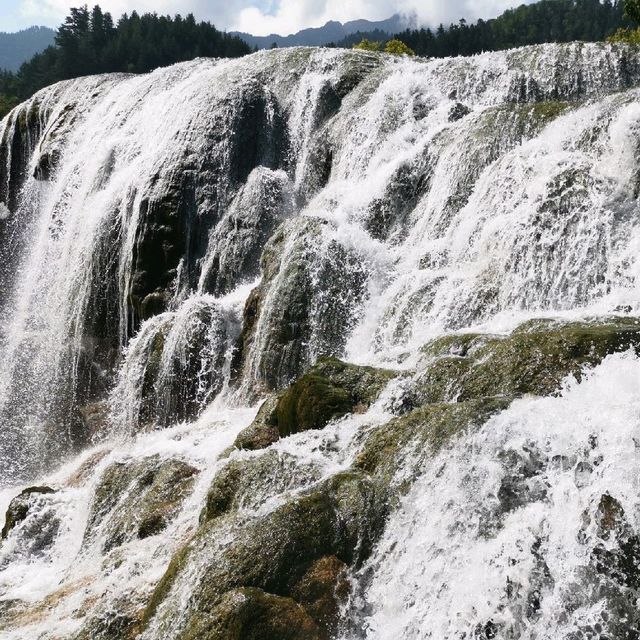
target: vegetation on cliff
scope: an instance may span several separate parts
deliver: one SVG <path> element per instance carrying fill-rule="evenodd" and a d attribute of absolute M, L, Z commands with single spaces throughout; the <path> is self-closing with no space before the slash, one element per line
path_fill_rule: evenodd
<path fill-rule="evenodd" d="M 383 48 L 382 42 L 369 40 L 365 38 L 357 44 L 353 45 L 354 50 L 355 49 L 370 51 L 383 51 L 389 54 L 414 56 L 415 52 L 403 42 L 400 40 L 395 38 L 387 41 Z"/>
<path fill-rule="evenodd" d="M 57 32 L 54 44 L 22 65 L 17 73 L 0 72 L 0 118 L 17 99 L 25 99 L 38 90 L 57 81 L 88 75 L 113 72 L 144 73 L 159 67 L 200 57 L 238 57 L 251 52 L 250 47 L 240 38 L 221 32 L 208 22 L 197 22 L 192 14 L 173 17 L 147 13 L 141 15 L 134 11 L 130 14 L 124 14 L 117 22 L 97 5 L 91 11 L 85 6 L 73 8 Z"/>
<path fill-rule="evenodd" d="M 515 47 L 549 42 L 600 41 L 610 36 L 619 29 L 631 26 L 632 15 L 624 12 L 623 0 L 542 0 L 538 2 L 508 10 L 495 19 L 478 21 L 470 25 L 464 20 L 448 26 L 441 24 L 436 28 L 409 29 L 393 36 L 416 52 L 418 56 L 441 57 L 476 54 L 485 51 L 502 50 Z M 358 33 L 336 44 L 340 47 L 348 47 L 364 38 L 375 41 L 383 41 L 379 33 Z"/>
<path fill-rule="evenodd" d="M 625 27 L 618 30 L 607 39 L 611 42 L 620 42 L 637 45 L 640 44 L 640 27 L 636 26 L 635 29 Z M 640 0 L 624 0 L 624 17 L 636 25 L 640 24 Z"/>

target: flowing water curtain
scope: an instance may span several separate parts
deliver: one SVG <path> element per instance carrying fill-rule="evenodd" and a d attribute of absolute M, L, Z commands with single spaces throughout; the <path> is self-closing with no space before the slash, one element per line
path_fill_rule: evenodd
<path fill-rule="evenodd" d="M 317 264 L 307 283 L 286 283 L 295 273 L 287 266 L 274 283 L 307 289 L 297 317 L 289 319 L 295 335 L 266 348 L 262 337 L 245 359 L 276 358 L 276 386 L 293 378 L 320 354 L 343 354 L 347 338 L 359 321 L 352 343 L 377 360 L 396 358 L 425 340 L 424 326 L 436 331 L 474 324 L 507 310 L 541 311 L 589 304 L 625 286 L 625 219 L 605 212 L 620 190 L 604 166 L 619 161 L 601 147 L 609 133 L 588 125 L 611 113 L 630 119 L 622 97 L 576 113 L 575 100 L 629 85 L 637 73 L 632 57 L 623 65 L 616 52 L 588 44 L 542 48 L 533 65 L 526 50 L 453 63 L 408 61 L 383 65 L 379 56 L 295 50 L 276 54 L 296 73 L 282 73 L 265 59 L 251 70 L 244 63 L 189 62 L 187 75 L 175 67 L 148 78 L 114 78 L 97 88 L 93 78 L 45 91 L 5 124 L 7 163 L 20 167 L 27 164 L 38 136 L 42 136 L 30 168 L 5 175 L 12 219 L 35 218 L 20 272 L 29 274 L 17 283 L 7 331 L 6 379 L 4 403 L 20 423 L 62 430 L 70 447 L 81 446 L 88 436 L 82 416 L 86 404 L 104 397 L 123 348 L 146 320 L 163 311 L 176 311 L 194 288 L 214 293 L 230 291 L 241 282 L 222 273 L 246 250 L 253 257 L 240 271 L 242 278 L 256 277 L 259 250 L 279 222 L 292 214 L 289 191 L 309 214 L 325 219 L 340 240 L 328 248 L 331 262 Z M 257 322 L 258 334 L 274 332 L 268 317 L 279 305 L 266 303 Z M 16 203 L 14 182 L 24 183 L 24 194 L 44 190 L 32 215 L 33 196 Z M 558 247 L 554 236 L 582 233 L 581 241 Z M 245 211 L 256 211 L 255 227 L 241 232 Z M 345 291 L 322 291 L 326 281 L 345 282 Z M 271 85 L 247 80 L 253 74 L 267 74 Z M 524 182 L 539 185 L 538 195 L 517 187 Z M 27 395 L 14 386 L 17 380 L 34 385 Z M 511 215 L 511 236 L 497 237 Z M 162 100 L 173 106 L 161 114 L 156 107 Z M 588 277 L 580 279 L 566 267 L 570 264 Z M 278 284 L 262 296 L 271 301 Z M 265 374 L 249 374 L 262 385 Z M 550 66 L 557 70 L 552 79 L 544 71 Z M 587 241 L 583 257 L 574 254 Z M 21 130 L 25 142 L 13 143 Z M 534 208 L 526 201 L 542 199 Z"/>
<path fill-rule="evenodd" d="M 586 629 L 598 607 L 624 613 L 631 575 L 602 573 L 603 564 L 620 568 L 636 553 L 633 479 L 616 473 L 632 468 L 633 395 L 613 370 L 635 381 L 638 362 L 631 356 L 607 361 L 586 382 L 551 400 L 525 398 L 507 409 L 514 390 L 482 386 L 481 418 L 498 413 L 479 434 L 465 433 L 432 468 L 428 446 L 403 458 L 384 448 L 389 477 L 410 492 L 404 500 L 382 500 L 363 470 L 370 461 L 362 447 L 377 426 L 382 436 L 422 402 L 461 417 L 474 403 L 460 398 L 463 377 L 481 369 L 492 381 L 501 371 L 482 369 L 486 335 L 444 343 L 441 368 L 428 368 L 430 338 L 453 330 L 500 331 L 541 314 L 570 316 L 637 312 L 637 109 L 638 55 L 626 47 L 576 44 L 503 52 L 447 62 L 391 59 L 362 52 L 283 50 L 232 61 L 194 61 L 145 76 L 78 80 L 39 95 L 56 106 L 43 114 L 42 143 L 6 161 L 24 170 L 21 205 L 2 195 L 14 224 L 27 219 L 21 255 L 2 327 L 2 457 L 7 478 L 36 476 L 45 453 L 57 464 L 97 435 L 119 449 L 111 460 L 82 476 L 89 489 L 32 497 L 43 518 L 69 501 L 85 514 L 92 499 L 99 514 L 113 478 L 124 482 L 112 545 L 136 545 L 143 572 L 127 556 L 117 569 L 124 585 L 135 574 L 139 608 L 164 568 L 143 540 L 158 534 L 168 550 L 193 529 L 222 454 L 246 424 L 217 422 L 205 409 L 220 392 L 229 391 L 213 408 L 224 416 L 226 401 L 248 404 L 300 377 L 320 357 L 333 356 L 410 371 L 393 383 L 379 405 L 344 385 L 340 368 L 330 359 L 295 389 L 331 391 L 333 423 L 315 432 L 295 434 L 264 419 L 277 444 L 269 451 L 232 453 L 229 474 L 236 494 L 219 509 L 234 511 L 229 520 L 203 523 L 201 548 L 168 588 L 162 610 L 145 631 L 148 639 L 184 632 L 185 616 L 235 584 L 234 561 L 280 594 L 300 568 L 286 553 L 302 547 L 316 553 L 316 524 L 326 553 L 352 563 L 361 588 L 352 611 L 359 634 L 421 636 L 429 618 L 440 634 L 463 632 L 482 638 L 530 627 L 564 629 L 554 603 L 576 602 L 569 580 L 578 577 L 594 591 L 581 595 L 573 620 Z M 442 557 L 428 506 L 448 496 L 440 536 L 452 553 L 478 550 L 477 574 L 487 572 L 487 596 L 478 604 Z M 144 527 L 127 501 L 149 494 L 160 500 L 177 483 L 187 493 L 198 470 L 204 478 L 186 508 L 146 504 Z M 554 540 L 544 529 L 563 508 L 570 507 L 572 532 L 584 538 Z M 542 329 L 526 322 L 516 335 L 526 356 Z M 104 608 L 127 609 L 103 574 Z M 189 459 L 189 465 L 150 461 L 148 448 Z M 574 575 L 554 578 L 562 552 L 576 560 Z M 611 414 L 621 428 L 609 433 L 600 417 Z M 397 584 L 390 610 L 383 600 L 388 583 Z M 251 500 L 247 474 L 267 503 Z M 624 555 L 598 545 L 597 537 L 615 542 Z M 597 337 L 610 330 L 589 325 L 580 330 Z M 382 535 L 387 507 L 400 504 Z M 289 577 L 279 585 L 268 581 L 276 569 Z M 615 331 L 606 348 L 618 351 L 622 343 Z M 553 345 L 573 344 L 559 328 Z M 423 373 L 441 394 L 420 388 Z M 326 380 L 326 366 L 339 368 L 338 379 Z M 18 131 L 5 123 L 4 139 L 13 140 Z M 553 483 L 570 494 L 549 497 Z M 357 571 L 383 535 L 363 573 Z M 607 603 L 595 597 L 604 583 Z M 462 601 L 446 590 L 456 584 Z M 471 521 L 455 528 L 467 512 Z"/>
<path fill-rule="evenodd" d="M 639 455 L 634 443 L 637 434 L 639 360 L 627 353 L 611 358 L 579 384 L 568 384 L 559 398 L 524 398 L 488 422 L 480 431 L 466 435 L 432 459 L 390 520 L 376 552 L 359 574 L 362 590 L 354 600 L 355 624 L 364 629 L 366 638 L 448 638 L 466 634 L 474 638 L 569 637 L 576 633 L 624 635 L 639 625 L 632 595 L 637 587 L 635 564 L 640 545 L 637 535 L 639 502 L 636 491 Z"/>

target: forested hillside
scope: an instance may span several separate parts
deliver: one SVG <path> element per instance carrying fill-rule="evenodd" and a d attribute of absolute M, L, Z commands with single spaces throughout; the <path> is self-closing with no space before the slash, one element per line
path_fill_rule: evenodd
<path fill-rule="evenodd" d="M 14 104 L 46 86 L 61 80 L 88 75 L 109 72 L 122 72 L 143 73 L 159 67 L 199 57 L 238 57 L 251 52 L 250 47 L 240 39 L 219 31 L 208 22 L 197 23 L 193 15 L 169 17 L 152 14 L 125 14 L 115 24 L 111 15 L 96 5 L 91 11 L 86 6 L 72 10 L 57 32 L 54 45 L 49 47 L 21 66 L 17 73 L 0 72 L 0 117 Z"/>
<path fill-rule="evenodd" d="M 0 32 L 0 69 L 5 69 L 11 71 L 17 71 L 22 63 L 31 59 L 35 55 L 54 43 L 55 31 L 46 27 L 41 27 L 35 26 L 15 33 L 6 33 Z"/>
<path fill-rule="evenodd" d="M 536 4 L 526 5 L 507 11 L 497 18 L 488 21 L 480 20 L 474 24 L 468 24 L 463 20 L 448 27 L 441 25 L 435 30 L 424 28 L 417 30 L 407 30 L 396 35 L 419 55 L 439 57 L 474 54 L 484 51 L 501 50 L 520 46 L 550 42 L 599 41 L 611 35 L 619 28 L 631 25 L 623 16 L 623 0 L 542 0 Z"/>

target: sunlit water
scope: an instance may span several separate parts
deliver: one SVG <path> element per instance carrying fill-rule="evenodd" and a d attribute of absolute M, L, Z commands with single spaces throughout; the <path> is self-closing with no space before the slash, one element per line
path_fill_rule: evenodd
<path fill-rule="evenodd" d="M 428 61 L 376 57 L 365 53 L 298 49 L 262 53 L 235 61 L 196 60 L 145 75 L 81 79 L 44 90 L 0 124 L 0 137 L 12 140 L 21 114 L 38 107 L 42 131 L 40 141 L 28 140 L 28 173 L 13 211 L 0 209 L 17 252 L 2 270 L 13 291 L 0 306 L 0 449 L 1 511 L 27 480 L 60 488 L 41 498 L 36 514 L 51 509 L 61 522 L 51 549 L 33 556 L 14 535 L 0 546 L 0 600 L 48 601 L 6 638 L 57 638 L 80 627 L 84 607 L 132 595 L 148 595 L 173 554 L 195 529 L 206 491 L 228 447 L 256 413 L 255 397 L 264 386 L 264 359 L 288 282 L 288 268 L 304 255 L 311 275 L 307 364 L 329 348 L 348 361 L 413 369 L 419 348 L 432 337 L 465 328 L 502 333 L 531 317 L 579 317 L 640 312 L 638 190 L 640 131 L 640 65 L 636 52 L 602 45 L 547 46 L 464 59 Z M 591 555 L 598 502 L 607 491 L 622 504 L 630 526 L 637 530 L 640 361 L 630 354 L 610 357 L 580 384 L 568 380 L 559 398 L 524 398 L 432 459 L 391 520 L 371 560 L 354 578 L 355 592 L 345 615 L 359 631 L 345 631 L 345 638 L 471 638 L 489 630 L 507 638 L 558 638 L 575 627 L 594 625 L 605 596 L 583 592 L 566 620 L 568 594 L 580 582 Z M 185 459 L 199 470 L 195 487 L 178 516 L 160 536 L 126 543 L 122 555 L 102 557 L 99 540 L 82 546 L 94 486 L 111 462 L 155 455 Z M 193 188 L 198 204 L 191 223 L 207 237 L 177 265 L 166 310 L 140 323 L 130 304 L 145 202 L 165 196 L 178 171 L 207 177 Z M 78 409 L 84 354 L 93 347 L 91 312 L 107 295 L 116 358 L 108 379 L 109 430 L 77 459 L 62 442 L 73 427 L 68 408 Z M 349 417 L 319 433 L 301 434 L 278 442 L 275 449 L 317 469 L 314 482 L 350 465 L 357 454 L 362 431 L 391 418 L 384 396 L 366 415 Z M 288 146 L 283 161 L 251 168 L 240 184 L 232 177 L 234 128 L 245 96 L 260 87 L 267 128 L 284 119 Z M 257 258 L 270 234 L 284 222 L 286 233 L 239 381 L 230 375 L 246 299 L 263 277 Z M 497 518 L 498 491 L 513 462 L 535 457 L 524 503 Z M 194 422 L 184 422 L 173 382 L 188 371 L 194 378 Z M 326 118 L 325 92 L 336 89 L 353 65 L 363 79 Z M 162 343 L 152 402 L 144 398 L 145 372 L 159 339 Z M 536 617 L 525 614 L 540 572 L 551 579 Z M 30 176 L 52 151 L 61 156 L 48 182 Z M 85 459 L 105 452 L 78 487 L 67 482 Z M 330 147 L 330 170 L 322 183 L 315 151 Z M 337 308 L 344 322 L 337 340 L 324 319 Z M 343 259 L 357 275 L 357 285 L 336 275 Z M 498 519 L 501 525 L 489 536 L 483 526 Z M 266 511 L 283 498 L 275 496 L 259 507 Z M 205 348 L 191 354 L 194 336 Z M 1 160 L 11 166 L 11 144 Z"/>

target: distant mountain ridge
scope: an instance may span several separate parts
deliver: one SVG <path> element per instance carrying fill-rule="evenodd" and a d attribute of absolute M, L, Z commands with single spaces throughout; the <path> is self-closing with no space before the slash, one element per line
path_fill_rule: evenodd
<path fill-rule="evenodd" d="M 54 43 L 55 34 L 55 30 L 46 27 L 38 26 L 34 26 L 27 29 L 13 33 L 0 32 L 0 69 L 13 71 L 17 71 L 22 64 Z"/>
<path fill-rule="evenodd" d="M 296 33 L 285 36 L 274 34 L 263 36 L 256 36 L 241 32 L 232 32 L 232 35 L 237 35 L 251 46 L 260 49 L 270 48 L 274 43 L 279 47 L 304 46 L 320 46 L 340 41 L 358 32 L 365 33 L 376 31 L 380 31 L 390 35 L 416 26 L 416 19 L 409 16 L 397 14 L 383 21 L 356 20 L 343 23 L 331 20 L 321 27 L 304 29 Z"/>

